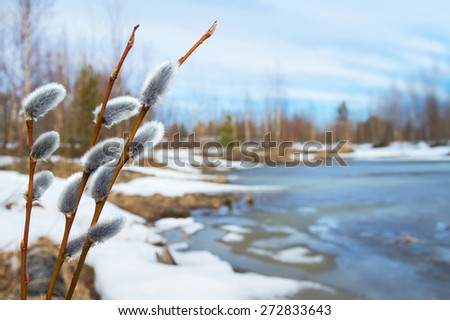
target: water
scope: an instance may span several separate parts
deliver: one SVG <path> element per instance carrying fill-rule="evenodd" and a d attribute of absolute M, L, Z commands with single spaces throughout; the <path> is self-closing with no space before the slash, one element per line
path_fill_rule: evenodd
<path fill-rule="evenodd" d="M 450 299 L 450 162 L 424 162 L 354 161 L 347 168 L 338 166 L 314 168 L 301 167 L 291 168 L 259 168 L 231 173 L 235 178 L 232 183 L 247 185 L 277 185 L 285 187 L 284 191 L 255 194 L 255 205 L 248 208 L 243 198 L 231 212 L 199 210 L 193 213 L 198 221 L 205 224 L 206 228 L 195 235 L 191 240 L 191 248 L 209 250 L 231 263 L 237 271 L 252 271 L 262 274 L 301 280 L 312 280 L 333 288 L 336 293 L 332 294 L 315 291 L 305 292 L 290 298 L 363 299 Z M 238 232 L 242 241 L 226 242 L 220 239 L 229 232 L 222 229 L 225 224 L 237 225 L 247 228 L 249 232 Z"/>

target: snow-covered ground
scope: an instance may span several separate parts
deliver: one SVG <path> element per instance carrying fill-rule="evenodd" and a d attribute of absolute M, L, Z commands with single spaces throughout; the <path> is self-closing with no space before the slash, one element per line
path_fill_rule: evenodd
<path fill-rule="evenodd" d="M 135 179 L 125 183 L 116 184 L 113 189 L 114 192 L 118 192 L 127 195 L 134 195 L 149 196 L 159 194 L 166 196 L 180 196 L 191 193 L 203 193 L 207 194 L 230 193 L 255 192 L 260 192 L 278 190 L 283 188 L 279 186 L 246 186 L 240 185 L 208 182 L 203 180 L 213 180 L 218 176 L 212 175 L 202 174 L 199 169 L 192 167 L 188 170 L 189 167 L 169 166 L 164 168 L 146 167 L 139 167 L 133 165 L 125 168 L 125 170 L 141 173 L 150 176 Z M 227 175 L 227 178 L 231 177 Z"/>
<path fill-rule="evenodd" d="M 450 160 L 450 145 L 445 146 L 431 147 L 424 141 L 416 143 L 406 142 L 391 142 L 387 147 L 373 148 L 371 143 L 361 144 L 352 144 L 350 145 L 354 152 L 344 153 L 346 152 L 339 153 L 343 158 L 367 160 L 393 159 L 402 160 Z M 319 150 L 315 148 L 309 150 L 308 158 L 306 158 L 305 154 L 295 154 L 292 158 L 299 159 L 307 159 L 311 161 L 315 159 L 315 152 L 319 151 L 330 150 L 337 145 L 325 145 Z M 293 144 L 293 149 L 303 151 L 305 150 L 307 144 L 298 142 Z"/>
<path fill-rule="evenodd" d="M 222 225 L 221 228 L 222 229 L 229 232 L 224 236 L 220 239 L 225 242 L 238 242 L 243 241 L 245 237 L 244 235 L 247 234 L 251 233 L 251 229 L 246 228 L 244 227 L 233 225 Z"/>
<path fill-rule="evenodd" d="M 158 162 L 166 165 L 170 168 L 185 172 L 194 173 L 200 173 L 199 166 L 210 164 L 212 166 L 218 171 L 228 171 L 232 169 L 238 170 L 241 169 L 253 168 L 261 165 L 258 164 L 250 163 L 242 161 L 234 161 L 210 157 L 206 157 L 197 153 L 195 149 L 186 149 L 160 149 L 155 151 L 153 155 L 155 160 Z"/>
<path fill-rule="evenodd" d="M 114 238 L 93 248 L 88 255 L 87 263 L 94 267 L 96 274 L 95 286 L 103 299 L 263 299 L 284 298 L 306 289 L 331 291 L 331 289 L 318 283 L 265 276 L 253 273 L 235 273 L 230 264 L 207 251 L 185 251 L 190 246 L 185 241 L 169 245 L 178 266 L 160 264 L 156 260 L 155 253 L 160 252 L 162 248 L 154 244 L 166 241 L 164 233 L 175 228 L 180 228 L 188 236 L 200 230 L 203 226 L 192 218 L 182 219 L 165 219 L 158 221 L 154 227 L 147 227 L 143 219 L 107 202 L 101 220 L 118 215 L 124 215 L 127 219 L 126 227 Z M 21 196 L 21 191 L 28 180 L 26 176 L 10 171 L 0 171 L 0 250 L 9 251 L 17 250 L 22 237 L 25 208 L 25 202 Z M 47 237 L 59 244 L 64 228 L 64 216 L 57 211 L 56 204 L 64 180 L 57 178 L 37 206 L 33 208 L 30 233 L 30 244 L 42 237 Z M 85 232 L 90 222 L 94 206 L 93 200 L 86 196 L 82 200 L 73 227 L 72 236 Z M 236 233 L 248 231 L 231 227 L 224 230 Z M 10 203 L 9 209 L 4 206 Z"/>
<path fill-rule="evenodd" d="M 302 247 L 295 247 L 279 251 L 275 253 L 264 249 L 256 248 L 249 248 L 248 251 L 256 255 L 265 256 L 269 257 L 277 261 L 289 263 L 304 264 L 311 264 L 320 263 L 324 261 L 324 257 L 320 255 L 315 255 L 311 256 L 310 253 L 311 253 L 309 249 Z"/>
<path fill-rule="evenodd" d="M 203 193 L 208 194 L 229 193 L 265 191 L 281 190 L 281 187 L 273 186 L 246 186 L 230 184 L 221 184 L 202 181 L 152 177 L 144 177 L 135 179 L 129 182 L 115 185 L 113 191 L 125 194 L 126 195 L 133 195 L 150 196 L 156 194 L 160 194 L 166 196 L 179 196 L 190 193 Z"/>
<path fill-rule="evenodd" d="M 371 144 L 352 145 L 354 151 L 350 153 L 343 153 L 340 155 L 346 158 L 373 160 L 371 159 L 388 159 L 411 160 L 450 160 L 450 146 L 431 147 L 423 141 L 416 144 L 408 142 L 394 142 L 385 147 L 373 148 Z"/>
<path fill-rule="evenodd" d="M 14 158 L 11 156 L 0 156 L 0 166 L 6 166 L 10 165 L 14 162 Z"/>

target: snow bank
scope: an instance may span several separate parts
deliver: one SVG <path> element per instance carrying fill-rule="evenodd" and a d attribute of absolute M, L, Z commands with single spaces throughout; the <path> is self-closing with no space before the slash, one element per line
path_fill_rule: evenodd
<path fill-rule="evenodd" d="M 216 170 L 221 171 L 238 170 L 259 167 L 263 165 L 242 161 L 233 161 L 224 159 L 220 159 L 212 157 L 206 157 L 201 154 L 194 152 L 197 150 L 191 149 L 167 149 L 161 150 L 162 149 L 155 151 L 154 158 L 157 162 L 165 164 L 169 167 L 176 170 L 191 173 L 200 173 L 201 171 L 199 167 L 208 163 L 214 163 Z"/>
<path fill-rule="evenodd" d="M 298 263 L 307 264 L 316 263 L 320 263 L 324 261 L 324 257 L 320 255 L 309 256 L 310 252 L 307 248 L 301 247 L 297 247 L 293 248 L 287 249 L 280 251 L 274 255 L 274 259 L 280 261 L 290 263 Z"/>
<path fill-rule="evenodd" d="M 191 193 L 202 193 L 211 194 L 224 193 L 258 191 L 262 191 L 281 190 L 281 188 L 276 186 L 248 186 L 229 184 L 221 184 L 194 180 L 192 181 L 169 179 L 154 177 L 142 177 L 126 183 L 117 184 L 113 187 L 113 191 L 125 194 L 126 195 L 134 195 L 149 196 L 159 194 L 166 196 L 180 196 Z"/>
<path fill-rule="evenodd" d="M 228 231 L 226 235 L 221 238 L 222 241 L 227 242 L 239 242 L 244 240 L 244 235 L 242 234 L 246 234 L 251 233 L 251 229 L 235 225 L 223 225 L 219 227 L 223 230 Z"/>
<path fill-rule="evenodd" d="M 258 248 L 251 247 L 246 250 L 256 255 L 262 256 L 266 256 L 271 258 L 274 260 L 287 263 L 306 264 L 313 264 L 320 263 L 324 261 L 324 257 L 320 255 L 313 255 L 315 256 L 308 255 L 311 253 L 309 249 L 302 247 L 296 247 L 283 250 L 274 253 L 270 251 Z"/>
<path fill-rule="evenodd" d="M 304 289 L 310 289 L 330 291 L 331 289 L 318 283 L 265 276 L 252 273 L 235 273 L 229 263 L 206 251 L 177 251 L 188 249 L 188 244 L 183 242 L 170 246 L 172 254 L 178 265 L 174 266 L 157 263 L 154 255 L 162 249 L 152 244 L 167 241 L 160 233 L 175 228 L 180 228 L 189 235 L 203 227 L 192 218 L 182 219 L 164 219 L 157 222 L 154 228 L 147 227 L 144 220 L 107 202 L 101 220 L 117 215 L 127 216 L 127 223 L 124 229 L 114 238 L 91 249 L 86 262 L 94 267 L 96 275 L 95 286 L 103 299 L 265 299 L 286 298 Z M 8 209 L 4 206 L 5 202 L 0 202 L 0 249 L 7 251 L 17 250 L 22 236 L 25 211 L 25 202 L 16 191 L 22 189 L 27 180 L 26 176 L 14 172 L 0 171 L 0 198 L 13 205 Z M 55 177 L 54 182 L 42 199 L 40 205 L 33 208 L 30 233 L 30 244 L 45 236 L 59 244 L 64 228 L 64 216 L 57 211 L 56 204 L 64 180 Z M 73 227 L 72 236 L 84 233 L 89 226 L 95 204 L 89 197 L 83 197 Z"/>
<path fill-rule="evenodd" d="M 298 281 L 260 275 L 253 273 L 235 273 L 229 264 L 210 253 L 205 251 L 183 252 L 172 251 L 173 256 L 178 265 L 174 266 L 159 264 L 155 262 L 155 254 L 160 249 L 144 243 L 112 240 L 100 250 L 93 250 L 88 259 L 88 263 L 94 266 L 96 273 L 95 285 L 103 299 L 266 299 L 283 298 L 306 289 L 324 290 L 329 291 L 330 289 L 319 284 L 307 281 Z"/>
<path fill-rule="evenodd" d="M 226 231 L 234 233 L 251 233 L 251 229 L 235 225 L 222 225 L 220 228 Z"/>
<path fill-rule="evenodd" d="M 0 156 L 0 167 L 5 166 L 6 166 L 10 165 L 14 163 L 14 158 L 11 156 Z"/>
<path fill-rule="evenodd" d="M 228 233 L 220 239 L 223 241 L 226 242 L 240 242 L 244 240 L 244 236 L 241 234 L 231 232 L 229 233 Z"/>
<path fill-rule="evenodd" d="M 341 156 L 345 158 L 360 159 L 387 159 L 410 160 L 450 160 L 450 146 L 431 147 L 423 141 L 416 144 L 408 142 L 394 142 L 385 147 L 373 148 L 371 144 L 352 145 L 354 152 L 348 153 L 342 153 Z"/>
<path fill-rule="evenodd" d="M 28 182 L 28 177 L 19 173 L 10 171 L 0 171 L 0 213 L 0 248 L 4 250 L 11 251 L 17 249 L 19 243 L 23 235 L 23 225 L 25 218 L 25 201 L 22 197 L 22 191 Z M 58 212 L 57 205 L 57 200 L 65 180 L 59 178 L 55 178 L 53 183 L 46 192 L 38 204 L 33 206 L 29 239 L 30 243 L 37 241 L 41 237 L 48 237 L 55 242 L 59 244 L 63 233 L 65 221 L 63 214 Z M 80 203 L 76 219 L 72 229 L 72 236 L 84 233 L 90 225 L 95 206 L 94 200 L 85 195 Z M 143 223 L 144 219 L 119 208 L 107 202 L 100 220 L 108 219 L 118 215 L 126 216 L 128 224 L 137 223 Z M 4 205 L 8 203 L 12 205 L 11 210 L 6 209 Z"/>
<path fill-rule="evenodd" d="M 187 235 L 192 235 L 204 228 L 204 225 L 200 223 L 193 221 L 195 220 L 191 217 L 187 218 L 166 218 L 156 221 L 155 226 L 155 230 L 159 232 L 164 232 L 170 230 L 176 229 L 180 229 Z"/>
<path fill-rule="evenodd" d="M 217 177 L 214 175 L 210 175 L 202 174 L 197 172 L 181 171 L 176 170 L 172 168 L 164 168 L 146 167 L 134 166 L 130 166 L 125 168 L 123 170 L 140 173 L 147 175 L 163 178 L 179 179 L 186 180 L 214 179 Z"/>

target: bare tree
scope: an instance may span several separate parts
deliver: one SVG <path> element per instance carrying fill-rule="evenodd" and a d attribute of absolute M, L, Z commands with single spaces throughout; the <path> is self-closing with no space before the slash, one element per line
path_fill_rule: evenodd
<path fill-rule="evenodd" d="M 45 19 L 52 5 L 52 1 L 45 1 L 17 0 L 14 2 L 10 2 L 3 4 L 2 9 L 9 14 L 2 14 L 1 26 L 2 50 L 0 62 L 0 72 L 4 81 L 1 87 L 8 96 L 7 100 L 7 106 L 3 105 L 3 118 L 7 126 L 4 131 L 4 138 L 3 145 L 5 146 L 9 143 L 19 143 L 19 148 L 24 147 L 25 128 L 19 120 L 20 106 L 20 102 L 23 97 L 32 91 L 34 82 L 36 82 L 42 77 L 38 74 L 40 61 L 42 57 L 40 51 L 42 47 L 40 35 L 43 31 Z"/>
<path fill-rule="evenodd" d="M 245 108 L 244 106 L 245 111 L 244 122 L 244 137 L 245 141 L 250 141 L 251 139 L 251 123 L 250 125 L 251 119 L 251 112 L 252 102 L 249 93 L 247 92 L 245 96 L 245 102 L 244 100 Z"/>

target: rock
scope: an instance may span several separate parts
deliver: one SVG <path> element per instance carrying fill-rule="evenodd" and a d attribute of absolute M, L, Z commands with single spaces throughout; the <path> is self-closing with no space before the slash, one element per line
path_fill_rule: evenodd
<path fill-rule="evenodd" d="M 418 243 L 419 241 L 418 239 L 410 235 L 406 235 L 402 237 L 395 240 L 397 241 L 394 241 L 398 244 L 411 244 Z"/>
<path fill-rule="evenodd" d="M 59 250 L 57 246 L 48 239 L 42 239 L 29 246 L 27 270 L 29 275 L 28 294 L 28 299 L 33 300 L 43 299 L 46 293 L 53 271 L 53 267 Z M 20 251 L 13 252 L 0 252 L 0 299 L 20 299 Z M 74 300 L 85 300 L 99 299 L 99 294 L 95 291 L 94 284 L 95 274 L 92 268 L 87 265 L 85 265 L 73 297 Z M 64 299 L 66 291 L 71 280 L 76 264 L 72 263 L 64 263 L 54 290 L 53 299 Z"/>

